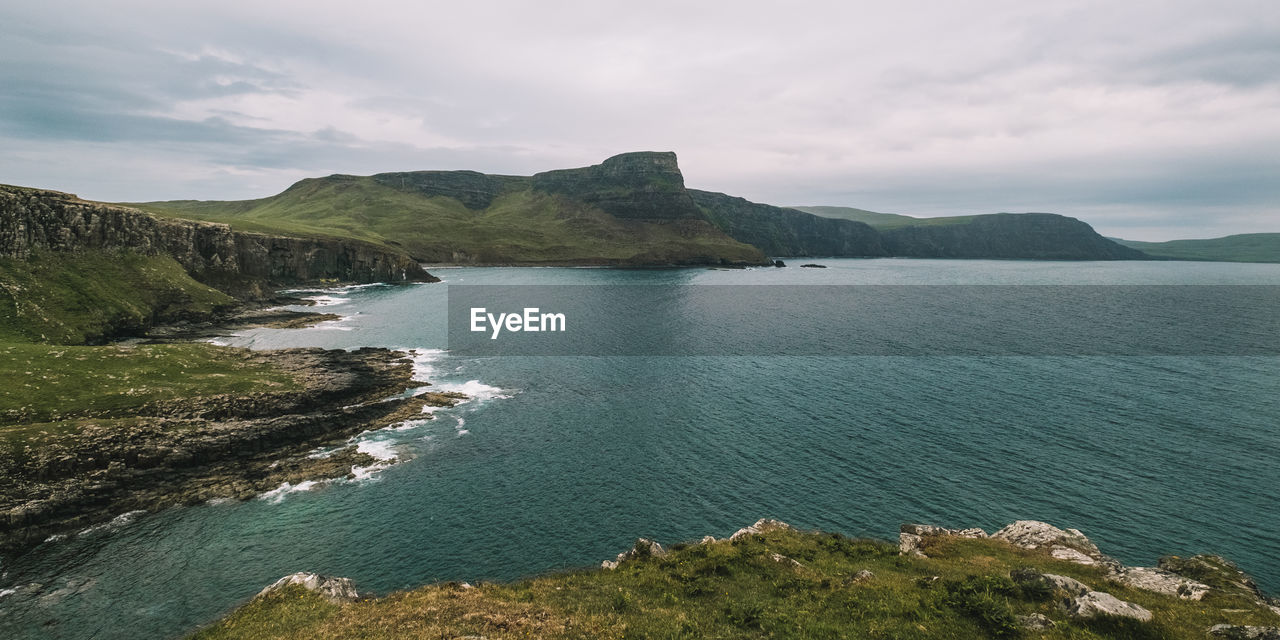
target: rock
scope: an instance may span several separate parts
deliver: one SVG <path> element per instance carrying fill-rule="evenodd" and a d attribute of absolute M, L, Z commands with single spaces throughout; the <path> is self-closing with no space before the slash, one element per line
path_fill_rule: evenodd
<path fill-rule="evenodd" d="M 1015 522 L 992 534 L 992 538 L 1003 540 L 1015 546 L 1027 549 L 1034 549 L 1054 545 L 1072 548 L 1094 557 L 1101 555 L 1097 547 L 1081 531 L 1074 529 L 1064 530 L 1043 522 L 1024 520 Z"/>
<path fill-rule="evenodd" d="M 783 260 L 775 260 L 774 262 L 774 266 L 780 268 L 784 267 L 786 266 Z"/>
<path fill-rule="evenodd" d="M 1121 569 L 1115 579 L 1127 586 L 1146 590 L 1190 600 L 1201 600 L 1210 589 L 1208 585 L 1180 576 L 1171 572 L 1155 568 L 1136 567 Z"/>
<path fill-rule="evenodd" d="M 772 519 L 760 519 L 756 523 L 738 530 L 731 535 L 729 540 L 734 541 L 746 536 L 761 534 L 777 530 L 790 530 L 793 528 L 786 523 Z"/>
<path fill-rule="evenodd" d="M 1218 624 L 1207 630 L 1210 636 L 1232 640 L 1280 640 L 1280 627 L 1268 627 Z"/>
<path fill-rule="evenodd" d="M 804 268 L 816 268 L 823 269 L 828 268 L 824 265 L 816 264 L 802 264 L 801 267 Z"/>
<path fill-rule="evenodd" d="M 1067 599 L 1063 604 L 1063 608 L 1068 615 L 1074 618 L 1085 619 L 1103 615 L 1131 618 L 1141 621 L 1149 621 L 1153 618 L 1151 612 L 1138 605 L 1121 600 L 1110 594 L 1096 591 L 1090 591 L 1082 595 Z"/>
<path fill-rule="evenodd" d="M 910 533 L 899 533 L 899 551 L 900 555 L 911 556 L 923 558 L 927 557 L 920 549 L 923 538 L 919 535 Z"/>
<path fill-rule="evenodd" d="M 652 540 L 643 538 L 639 538 L 631 549 L 617 555 L 616 559 L 612 561 L 602 561 L 601 566 L 604 569 L 612 570 L 617 568 L 620 564 L 628 560 L 637 558 L 654 557 L 661 557 L 666 555 L 667 551 L 658 543 Z"/>
<path fill-rule="evenodd" d="M 875 574 L 869 570 L 864 569 L 855 573 L 852 577 L 852 582 L 861 582 L 873 579 L 875 576 Z"/>
<path fill-rule="evenodd" d="M 351 579 L 347 578 L 325 576 L 313 573 L 301 572 L 283 577 L 261 591 L 257 597 L 261 597 L 290 585 L 298 585 L 310 591 L 320 594 L 333 603 L 353 602 L 359 598 L 358 594 Z"/>
<path fill-rule="evenodd" d="M 1045 615 L 1038 613 L 1027 615 L 1021 615 L 1015 616 L 1018 625 L 1021 629 L 1034 631 L 1045 630 L 1055 627 L 1055 623 Z"/>
<path fill-rule="evenodd" d="M 718 541 L 714 536 L 707 535 L 702 538 L 699 542 L 699 544 L 712 544 Z"/>
<path fill-rule="evenodd" d="M 924 537 L 949 536 L 968 538 L 984 538 L 988 537 L 985 531 L 979 528 L 972 528 L 960 530 L 950 529 L 933 525 L 915 524 L 904 524 L 900 526 L 899 543 L 899 554 L 920 557 L 926 557 L 920 549 Z"/>
<path fill-rule="evenodd" d="M 778 553 L 772 553 L 770 557 L 774 562 L 787 565 L 796 568 L 802 567 L 802 564 L 798 561 L 794 559 Z"/>
<path fill-rule="evenodd" d="M 1098 564 L 1098 560 L 1082 552 L 1072 548 L 1060 546 L 1053 546 L 1050 553 L 1053 558 L 1083 565 L 1090 566 Z"/>
<path fill-rule="evenodd" d="M 1082 596 L 1092 591 L 1090 587 L 1079 581 L 1070 577 L 1053 574 L 1043 574 L 1029 568 L 1022 568 L 1013 570 L 1010 576 L 1013 581 L 1021 586 L 1036 588 L 1042 588 L 1053 591 L 1059 591 L 1065 593 L 1069 596 Z"/>

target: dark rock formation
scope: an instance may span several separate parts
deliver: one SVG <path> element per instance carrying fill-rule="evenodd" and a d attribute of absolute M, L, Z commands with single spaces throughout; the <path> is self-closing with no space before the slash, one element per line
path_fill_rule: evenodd
<path fill-rule="evenodd" d="M 928 258 L 984 258 L 1072 260 L 1131 260 L 1149 258 L 1141 252 L 1118 244 L 1096 233 L 1088 224 L 1076 219 L 1054 214 L 1041 213 L 976 215 L 967 223 L 907 226 L 881 230 L 885 249 L 893 256 Z"/>
<path fill-rule="evenodd" d="M 592 205 L 619 219 L 653 221 L 696 220 L 702 221 L 706 219 L 686 190 L 675 153 L 670 152 L 636 152 L 614 156 L 597 165 L 583 168 L 550 171 L 536 174 L 531 178 L 534 190 L 560 195 Z"/>
<path fill-rule="evenodd" d="M 79 200 L 72 194 L 0 185 L 0 256 L 23 258 L 33 250 L 70 251 L 89 249 L 123 249 L 150 255 L 172 255 L 194 278 L 216 286 L 256 279 L 274 286 L 333 280 L 361 283 L 408 281 L 437 281 L 409 257 L 371 244 L 339 239 L 284 237 L 234 231 L 227 225 L 157 217 L 134 209 Z"/>
<path fill-rule="evenodd" d="M 794 210 L 756 203 L 721 193 L 689 190 L 692 199 L 706 214 L 708 218 L 735 240 L 758 247 L 767 255 L 779 256 L 881 257 L 890 255 L 883 245 L 879 233 L 868 225 L 859 222 L 821 217 Z"/>

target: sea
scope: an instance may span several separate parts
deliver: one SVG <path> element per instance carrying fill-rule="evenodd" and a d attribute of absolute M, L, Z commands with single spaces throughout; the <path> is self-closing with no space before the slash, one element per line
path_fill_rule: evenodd
<path fill-rule="evenodd" d="M 305 571 L 352 578 L 361 593 L 383 594 L 438 581 L 502 581 L 600 564 L 645 536 L 666 544 L 728 534 L 765 516 L 801 527 L 894 541 L 902 522 L 995 530 L 1015 520 L 1033 519 L 1082 530 L 1108 554 L 1130 565 L 1152 566 L 1162 554 L 1219 553 L 1241 565 L 1271 594 L 1280 591 L 1280 362 L 1274 352 L 1137 354 L 872 352 L 852 349 L 800 355 L 769 351 L 769 332 L 758 333 L 748 350 L 681 355 L 637 345 L 628 354 L 467 355 L 449 349 L 449 287 L 467 285 L 671 286 L 695 298 L 701 285 L 942 286 L 948 285 L 1197 286 L 1280 285 L 1280 264 L 856 259 L 804 259 L 783 268 L 626 270 L 622 269 L 451 267 L 430 269 L 443 283 L 361 286 L 294 291 L 316 304 L 300 308 L 342 316 L 306 329 L 253 329 L 216 339 L 219 344 L 255 349 L 384 347 L 404 351 L 423 389 L 465 393 L 468 401 L 352 440 L 381 462 L 355 470 L 355 478 L 285 485 L 249 501 L 221 501 L 151 513 L 122 513 L 111 522 L 49 541 L 0 567 L 0 638 L 180 638 L 219 618 L 283 575 Z M 838 326 L 847 313 L 839 296 L 813 296 L 793 318 Z M 603 296 L 596 318 L 636 315 L 624 297 Z M 662 340 L 664 307 L 642 309 L 651 327 L 633 340 Z M 722 322 L 751 323 L 751 315 L 736 314 Z"/>

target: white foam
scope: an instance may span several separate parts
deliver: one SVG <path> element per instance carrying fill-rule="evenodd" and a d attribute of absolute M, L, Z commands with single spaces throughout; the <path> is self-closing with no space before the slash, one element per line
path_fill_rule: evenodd
<path fill-rule="evenodd" d="M 350 302 L 349 298 L 332 295 L 319 295 L 305 298 L 314 302 L 314 307 L 328 307 L 341 305 Z"/>
<path fill-rule="evenodd" d="M 142 510 L 133 510 L 117 516 L 107 523 L 90 527 L 79 532 L 77 535 L 83 535 L 95 533 L 102 531 L 114 530 L 129 524 L 140 515 L 147 513 Z"/>
<path fill-rule="evenodd" d="M 6 597 L 15 593 L 19 590 L 15 588 L 6 589 L 0 590 L 0 598 Z"/>
<path fill-rule="evenodd" d="M 352 481 L 356 482 L 373 480 L 378 473 L 392 466 L 389 462 L 361 467 L 362 466 L 353 466 L 350 471 L 353 476 Z"/>
<path fill-rule="evenodd" d="M 382 462 L 395 461 L 398 457 L 394 448 L 395 442 L 388 440 L 372 438 L 359 440 L 356 448 L 358 452 L 366 454 Z"/>
<path fill-rule="evenodd" d="M 447 355 L 446 350 L 436 349 L 408 349 L 403 351 L 408 354 L 412 362 L 413 371 L 412 380 L 425 383 L 430 382 L 436 371 L 435 364 Z"/>
<path fill-rule="evenodd" d="M 481 402 L 493 399 L 507 399 L 512 397 L 511 393 L 503 389 L 482 383 L 478 380 L 470 380 L 463 383 L 442 383 L 436 387 L 438 391 L 457 392 L 467 395 L 469 400 Z"/>
<path fill-rule="evenodd" d="M 64 534 L 54 534 L 47 537 L 44 541 L 44 543 L 52 543 L 59 542 L 66 539 L 68 537 Z"/>
<path fill-rule="evenodd" d="M 286 496 L 291 493 L 310 490 L 325 481 L 312 481 L 308 480 L 299 483 L 295 485 L 289 482 L 285 482 L 279 487 L 275 489 L 264 493 L 259 496 L 259 499 L 269 501 L 277 504 L 283 501 Z"/>
<path fill-rule="evenodd" d="M 465 423 L 465 419 L 461 416 L 457 416 L 457 423 L 455 427 L 455 430 L 457 437 L 461 437 L 470 433 L 470 431 L 464 428 Z"/>
<path fill-rule="evenodd" d="M 236 499 L 229 497 L 220 497 L 216 498 L 212 498 L 205 503 L 210 506 L 216 506 L 234 503 Z"/>

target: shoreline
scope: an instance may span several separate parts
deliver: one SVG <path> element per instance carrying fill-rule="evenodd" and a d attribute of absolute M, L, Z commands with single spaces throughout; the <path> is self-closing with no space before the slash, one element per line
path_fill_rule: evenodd
<path fill-rule="evenodd" d="M 382 429 L 410 419 L 432 419 L 424 406 L 452 406 L 466 397 L 459 393 L 427 391 L 410 396 L 405 392 L 430 386 L 430 382 L 414 380 L 413 362 L 405 352 L 366 347 L 353 351 L 308 348 L 259 351 L 208 344 L 221 355 L 238 360 L 238 366 L 266 368 L 295 379 L 298 389 L 227 393 L 154 401 L 100 418 L 86 407 L 71 407 L 69 417 L 78 424 L 77 430 L 27 449 L 23 460 L 8 460 L 0 481 L 0 557 L 9 558 L 28 552 L 44 542 L 104 525 L 126 514 L 227 499 L 245 500 L 300 483 L 356 478 L 359 469 L 384 468 L 389 462 L 359 451 L 351 440 L 360 433 Z M 109 343 L 124 350 L 152 344 L 191 344 L 247 327 L 301 328 L 341 316 L 278 309 L 283 304 L 308 304 L 298 299 L 274 297 L 269 300 L 242 304 L 212 319 L 153 328 L 143 336 Z M 313 455 L 320 448 L 335 449 L 323 456 Z"/>

